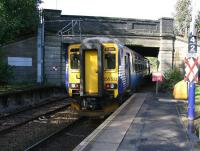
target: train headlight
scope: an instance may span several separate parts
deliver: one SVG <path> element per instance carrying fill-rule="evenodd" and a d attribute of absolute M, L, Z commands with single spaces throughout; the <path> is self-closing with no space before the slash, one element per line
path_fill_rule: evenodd
<path fill-rule="evenodd" d="M 78 83 L 70 83 L 69 86 L 70 88 L 75 89 L 79 89 L 80 88 L 80 84 Z"/>
<path fill-rule="evenodd" d="M 108 89 L 116 89 L 117 88 L 117 84 L 111 83 L 107 83 L 106 85 L 105 83 L 105 88 Z"/>
<path fill-rule="evenodd" d="M 115 87 L 114 84 L 110 84 L 110 88 L 113 89 Z"/>
<path fill-rule="evenodd" d="M 71 87 L 74 88 L 75 88 L 76 85 L 75 84 L 71 84 Z"/>

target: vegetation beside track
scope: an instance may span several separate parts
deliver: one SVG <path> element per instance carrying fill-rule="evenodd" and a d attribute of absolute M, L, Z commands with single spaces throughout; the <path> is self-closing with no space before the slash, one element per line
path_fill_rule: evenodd
<path fill-rule="evenodd" d="M 195 110 L 200 116 L 200 84 L 196 84 L 195 97 Z"/>
<path fill-rule="evenodd" d="M 173 92 L 173 89 L 176 83 L 182 80 L 183 80 L 183 76 L 178 68 L 174 68 L 174 69 L 167 70 L 164 74 L 164 80 L 160 85 L 160 89 L 163 91 L 167 91 L 171 93 Z"/>
<path fill-rule="evenodd" d="M 199 138 L 200 132 L 200 118 L 199 120 L 200 114 L 200 84 L 198 84 L 200 83 L 196 84 L 195 95 L 195 110 L 197 119 L 195 121 L 196 125 L 195 123 L 196 127 L 195 125 L 196 129 L 196 133 Z M 200 144 L 199 142 L 196 146 L 199 150 L 200 148 Z"/>
<path fill-rule="evenodd" d="M 0 47 L 0 86 L 8 84 L 9 80 L 13 77 L 14 73 L 13 72 L 13 67 L 9 65 L 8 64 L 4 59 L 5 51 L 4 53 Z"/>

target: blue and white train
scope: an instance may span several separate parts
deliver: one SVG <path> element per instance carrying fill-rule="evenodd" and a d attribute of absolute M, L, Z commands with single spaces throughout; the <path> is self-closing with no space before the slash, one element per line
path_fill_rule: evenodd
<path fill-rule="evenodd" d="M 91 108 L 95 107 L 95 104 L 100 104 L 107 100 L 106 98 L 112 98 L 117 101 L 121 102 L 124 94 L 130 92 L 134 91 L 140 84 L 144 76 L 149 75 L 150 73 L 150 65 L 148 60 L 141 55 L 125 46 L 119 42 L 109 38 L 105 38 L 95 37 L 93 38 L 87 38 L 83 40 L 80 44 L 72 44 L 68 47 L 67 54 L 66 86 L 69 94 L 69 96 L 79 96 L 81 99 L 81 106 L 87 108 Z"/>

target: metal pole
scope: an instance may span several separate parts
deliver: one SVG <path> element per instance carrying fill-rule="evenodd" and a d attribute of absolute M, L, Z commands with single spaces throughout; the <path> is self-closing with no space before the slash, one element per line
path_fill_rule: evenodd
<path fill-rule="evenodd" d="M 57 9 L 57 0 L 56 1 L 56 11 Z"/>
<path fill-rule="evenodd" d="M 45 59 L 44 61 L 45 54 L 45 50 L 44 52 L 45 48 L 45 43 L 44 39 L 45 41 L 44 37 L 45 39 L 44 35 L 45 31 L 45 27 L 43 26 L 45 26 L 44 19 L 43 8 L 42 11 L 42 30 L 41 34 L 42 40 L 41 41 L 42 47 L 41 51 L 42 49 L 41 55 L 42 53 L 42 73 L 41 71 L 42 75 L 41 73 L 42 80 L 40 80 L 44 83 L 46 81 L 45 74 L 45 69 L 44 65 L 45 61 L 44 63 Z"/>
<path fill-rule="evenodd" d="M 156 81 L 156 96 L 158 93 L 158 81 Z"/>
<path fill-rule="evenodd" d="M 37 8 L 39 21 L 38 25 L 37 40 L 37 83 L 42 84 L 43 80 L 43 51 L 42 46 L 43 48 L 42 43 L 43 38 L 42 34 L 43 36 L 42 30 L 43 32 L 42 25 L 43 27 L 42 22 L 43 22 L 42 13 L 42 9 L 39 8 L 39 4 L 37 0 Z"/>
<path fill-rule="evenodd" d="M 63 80 L 62 82 L 63 78 L 62 77 L 63 73 L 62 75 L 63 67 L 63 34 L 61 37 L 61 42 L 60 55 L 60 84 L 62 87 L 63 84 Z"/>
<path fill-rule="evenodd" d="M 79 32 L 80 36 L 79 34 L 80 38 L 80 42 L 82 37 L 81 34 L 81 23 L 79 19 Z"/>
<path fill-rule="evenodd" d="M 189 90 L 188 105 L 188 119 L 190 120 L 194 120 L 195 116 L 195 83 L 194 82 L 190 82 L 189 85 Z"/>
<path fill-rule="evenodd" d="M 72 37 L 74 34 L 74 21 L 72 19 Z"/>
<path fill-rule="evenodd" d="M 192 0 L 192 20 L 190 24 L 190 30 L 188 40 L 189 38 L 188 43 L 188 48 L 189 56 L 195 57 L 197 52 L 197 48 L 196 45 L 197 47 L 196 34 L 196 11 L 195 0 Z M 193 123 L 193 121 L 195 117 L 195 85 L 194 81 L 190 81 L 189 84 L 189 88 L 188 92 L 189 90 L 188 103 L 188 117 L 189 123 Z M 190 128 L 188 129 L 192 134 L 192 129 L 194 128 Z"/>
<path fill-rule="evenodd" d="M 189 135 L 191 135 L 195 132 L 194 125 L 194 121 L 193 120 L 189 120 L 188 123 L 188 129 Z"/>

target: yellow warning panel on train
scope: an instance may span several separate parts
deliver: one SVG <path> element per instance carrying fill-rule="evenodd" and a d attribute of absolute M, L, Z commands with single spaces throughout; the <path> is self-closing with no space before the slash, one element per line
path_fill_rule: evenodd
<path fill-rule="evenodd" d="M 98 62 L 97 58 L 98 58 L 97 54 L 97 50 L 89 50 L 85 52 L 85 89 L 86 93 L 90 94 L 95 93 L 97 94 L 98 92 Z"/>

